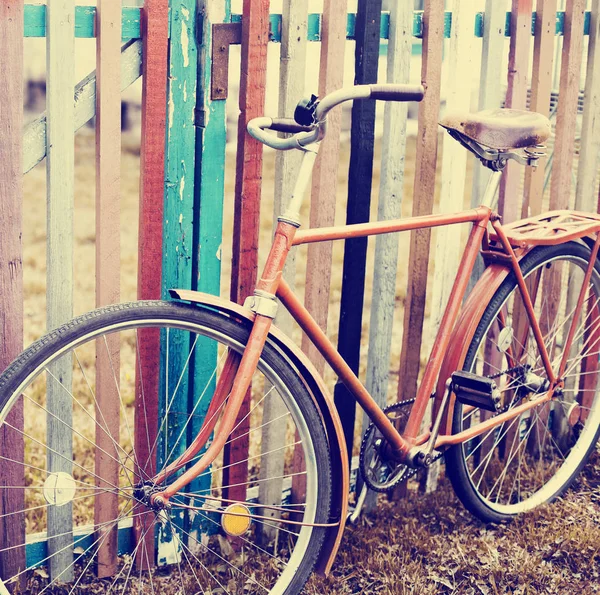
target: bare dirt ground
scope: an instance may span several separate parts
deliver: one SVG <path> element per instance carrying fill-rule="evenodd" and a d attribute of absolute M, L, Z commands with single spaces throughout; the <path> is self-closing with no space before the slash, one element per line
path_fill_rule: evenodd
<path fill-rule="evenodd" d="M 467 513 L 455 498 L 449 485 L 444 480 L 435 494 L 423 495 L 412 489 L 408 498 L 396 503 L 387 503 L 383 498 L 378 513 L 362 520 L 358 526 L 347 530 L 333 574 L 328 580 L 312 582 L 309 593 L 338 595 L 360 593 L 404 594 L 415 593 L 499 594 L 570 593 L 590 594 L 600 592 L 599 566 L 600 558 L 600 458 L 596 457 L 573 489 L 560 501 L 521 518 L 511 524 L 498 527 L 482 525 Z M 25 177 L 24 228 L 25 345 L 39 337 L 45 331 L 45 164 L 41 165 Z M 94 181 L 94 147 L 92 130 L 84 129 L 76 136 L 75 315 L 94 308 L 94 252 L 95 230 Z M 122 245 L 121 294 L 123 302 L 136 298 L 139 142 L 134 133 L 124 136 L 121 229 Z M 397 393 L 403 307 L 406 290 L 406 270 L 401 268 L 398 275 L 392 361 L 390 365 L 390 399 Z M 230 152 L 227 165 L 222 295 L 227 295 L 231 253 L 232 205 L 234 178 L 234 155 Z M 263 216 L 261 224 L 261 246 L 263 258 L 271 236 L 273 189 L 273 153 L 265 155 Z M 337 334 L 343 253 L 342 243 L 337 243 L 334 249 L 331 295 L 330 334 L 335 339 Z M 342 224 L 347 190 L 346 179 L 349 150 L 345 140 L 340 161 L 337 220 Z M 411 185 L 414 171 L 414 140 L 409 142 L 403 215 L 409 215 L 412 207 Z M 299 295 L 303 294 L 305 253 L 299 251 L 296 284 Z M 372 275 L 368 273 L 363 332 L 367 338 Z M 377 156 L 373 187 L 372 215 L 376 212 L 379 170 Z M 408 256 L 408 233 L 400 239 L 400 263 L 406 263 Z M 372 272 L 374 243 L 370 243 L 368 267 Z M 368 345 L 364 344 L 361 372 L 363 379 Z M 327 375 L 330 386 L 333 376 Z"/>

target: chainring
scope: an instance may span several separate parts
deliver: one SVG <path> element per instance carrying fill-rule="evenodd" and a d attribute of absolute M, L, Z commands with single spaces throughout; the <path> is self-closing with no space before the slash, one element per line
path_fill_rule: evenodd
<path fill-rule="evenodd" d="M 380 446 L 385 440 L 376 426 L 372 422 L 364 434 L 360 449 L 359 466 L 361 476 L 368 488 L 376 492 L 382 493 L 390 491 L 414 474 L 415 470 L 404 464 L 385 459 L 380 453 Z M 400 432 L 404 430 L 411 408 L 405 408 L 415 402 L 415 398 L 397 403 L 385 408 L 384 412 Z"/>

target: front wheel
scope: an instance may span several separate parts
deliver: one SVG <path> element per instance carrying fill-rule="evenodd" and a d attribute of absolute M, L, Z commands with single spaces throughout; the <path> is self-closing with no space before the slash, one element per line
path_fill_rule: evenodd
<path fill-rule="evenodd" d="M 331 493 L 331 463 L 327 439 L 318 409 L 291 362 L 271 342 L 266 343 L 247 401 L 223 452 L 204 473 L 171 499 L 171 510 L 149 508 L 155 473 L 176 459 L 210 416 L 220 419 L 224 406 L 209 409 L 216 386 L 231 353 L 243 353 L 251 326 L 214 311 L 172 302 L 139 302 L 112 306 L 86 314 L 47 335 L 24 352 L 0 378 L 0 480 L 3 494 L 0 506 L 0 574 L 11 592 L 50 593 L 59 585 L 68 585 L 67 592 L 149 592 L 246 594 L 259 593 L 296 594 L 303 588 L 319 555 L 329 517 Z"/>
<path fill-rule="evenodd" d="M 491 429 L 486 433 L 450 448 L 446 454 L 447 472 L 457 496 L 470 511 L 485 522 L 502 522 L 558 497 L 572 482 L 594 448 L 600 432 L 600 398 L 598 394 L 600 339 L 600 265 L 596 262 L 586 292 L 584 307 L 577 324 L 564 375 L 564 388 L 549 401 Z M 542 393 L 547 385 L 546 373 L 524 309 L 515 276 L 512 272 L 497 290 L 480 320 L 466 356 L 463 369 L 484 376 L 493 377 L 502 394 L 501 411 L 507 411 Z M 576 241 L 560 245 L 537 247 L 520 262 L 554 372 L 558 371 L 591 254 L 587 246 Z M 456 434 L 494 415 L 481 409 L 455 403 L 451 430 Z"/>

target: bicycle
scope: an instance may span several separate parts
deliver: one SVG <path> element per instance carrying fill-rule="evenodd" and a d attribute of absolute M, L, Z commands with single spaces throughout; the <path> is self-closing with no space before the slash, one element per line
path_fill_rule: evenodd
<path fill-rule="evenodd" d="M 294 119 L 257 118 L 249 123 L 248 133 L 271 148 L 304 152 L 297 183 L 278 225 L 263 274 L 244 306 L 189 290 L 171 290 L 173 301 L 149 301 L 109 306 L 80 316 L 31 345 L 0 377 L 2 433 L 15 450 L 0 453 L 2 485 L 21 494 L 20 506 L 1 510 L 2 535 L 18 536 L 26 520 L 29 541 L 3 541 L 0 556 L 22 557 L 16 573 L 3 577 L 5 589 L 25 584 L 31 592 L 42 592 L 62 582 L 85 585 L 92 565 L 116 587 L 159 590 L 172 579 L 182 593 L 300 593 L 314 569 L 328 573 L 340 542 L 348 511 L 349 470 L 340 422 L 324 384 L 306 356 L 272 324 L 280 302 L 293 316 L 373 422 L 362 439 L 360 471 L 367 488 L 386 492 L 443 455 L 453 489 L 466 507 L 483 521 L 502 522 L 559 496 L 569 486 L 593 450 L 599 435 L 600 409 L 597 392 L 600 333 L 600 215 L 558 211 L 504 225 L 490 206 L 504 168 L 509 159 L 533 167 L 550 132 L 548 119 L 538 114 L 506 110 L 447 116 L 440 124 L 493 171 L 481 206 L 463 212 L 300 231 L 299 212 L 319 146 L 326 133 L 328 111 L 346 101 L 364 99 L 421 101 L 423 87 L 402 85 L 354 86 L 301 104 Z M 293 245 L 460 224 L 472 227 L 416 400 L 380 409 L 281 276 L 287 256 Z M 279 425 L 282 443 L 274 448 L 255 439 L 265 423 Z M 487 267 L 463 306 L 468 282 L 480 251 Z M 150 572 L 155 557 L 178 566 L 171 579 Z M 195 398 L 191 414 L 172 409 L 178 391 Z M 135 539 L 128 558 L 116 559 L 120 542 Z M 65 512 L 76 528 L 61 532 L 56 516 Z M 430 398 L 433 402 L 432 424 L 420 429 Z M 249 440 L 248 456 L 240 462 L 233 451 Z M 67 443 L 53 444 L 54 433 L 67 433 Z M 153 425 L 154 414 L 162 399 L 162 418 Z M 107 363 L 95 369 L 94 354 Z M 35 537 L 48 530 L 47 543 Z M 47 548 L 35 558 L 32 548 Z M 58 395 L 68 404 L 60 410 Z"/>

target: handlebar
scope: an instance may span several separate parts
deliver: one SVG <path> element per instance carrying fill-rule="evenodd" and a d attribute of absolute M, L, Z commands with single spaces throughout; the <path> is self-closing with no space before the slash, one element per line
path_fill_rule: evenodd
<path fill-rule="evenodd" d="M 283 118 L 274 119 L 265 116 L 252 119 L 248 124 L 248 132 L 252 137 L 266 145 L 279 150 L 301 149 L 308 145 L 322 140 L 326 133 L 328 112 L 335 107 L 343 102 L 357 99 L 370 99 L 390 101 L 422 101 L 424 94 L 424 88 L 420 85 L 392 84 L 375 84 L 371 85 L 358 85 L 338 90 L 325 96 L 318 104 L 315 115 L 315 124 L 309 127 L 299 125 L 293 119 Z M 295 135 L 288 138 L 281 138 L 267 132 L 267 130 L 291 133 Z"/>

